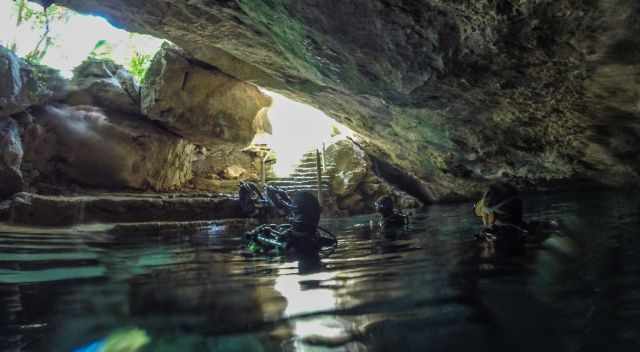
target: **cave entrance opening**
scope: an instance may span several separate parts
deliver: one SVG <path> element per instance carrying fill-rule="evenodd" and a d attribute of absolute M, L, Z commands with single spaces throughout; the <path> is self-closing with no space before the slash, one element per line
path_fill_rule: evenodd
<path fill-rule="evenodd" d="M 313 160 L 318 159 L 323 171 L 325 167 L 324 156 L 326 148 L 335 143 L 353 136 L 353 131 L 329 117 L 321 111 L 311 106 L 290 99 L 278 93 L 262 89 L 264 93 L 271 97 L 273 101 L 268 111 L 268 128 L 263 128 L 253 139 L 250 148 L 258 152 L 262 163 L 262 182 L 272 179 L 276 179 L 290 177 L 297 172 L 305 172 L 305 166 L 309 173 L 319 167 L 313 165 Z"/>
<path fill-rule="evenodd" d="M 58 69 L 63 77 L 72 78 L 73 69 L 81 64 L 86 58 L 108 59 L 127 68 L 134 77 L 141 80 L 154 55 L 158 51 L 164 40 L 147 35 L 130 32 L 114 27 L 103 17 L 81 14 L 67 8 L 53 4 L 45 10 L 41 5 L 25 0 L 0 0 L 0 45 L 10 49 L 19 56 L 34 64 L 41 64 Z"/>
<path fill-rule="evenodd" d="M 241 143 L 225 136 L 227 126 L 235 126 L 221 117 L 242 115 L 222 103 L 210 110 L 201 107 L 216 101 L 213 91 L 207 91 L 207 84 L 184 86 L 189 76 L 189 82 L 201 82 L 208 79 L 242 85 L 251 84 L 246 82 L 234 82 L 232 76 L 220 78 L 205 65 L 193 65 L 185 69 L 200 72 L 200 81 L 193 75 L 184 74 L 181 89 L 188 92 L 176 104 L 179 108 L 196 109 L 198 114 L 180 114 L 181 119 L 188 115 L 207 116 L 222 120 L 215 130 L 224 132 L 211 137 L 211 142 L 194 131 L 188 121 L 183 125 L 167 123 L 156 123 L 157 117 L 141 110 L 142 97 L 135 98 L 119 80 L 108 93 L 127 94 L 134 102 L 123 107 L 122 100 L 112 101 L 87 88 L 93 80 L 110 83 L 120 69 L 101 63 L 111 61 L 122 66 L 142 85 L 133 84 L 138 95 L 142 95 L 145 84 L 141 81 L 154 56 L 162 46 L 164 40 L 115 28 L 103 17 L 82 14 L 54 4 L 45 9 L 39 4 L 25 0 L 0 0 L 0 44 L 26 60 L 27 64 L 48 66 L 59 70 L 70 92 L 54 102 L 77 112 L 76 106 L 91 106 L 92 111 L 99 111 L 101 119 L 117 126 L 123 120 L 134 120 L 139 128 L 136 133 L 146 133 L 151 125 L 171 134 L 171 140 L 179 144 L 178 138 L 182 138 L 189 143 L 182 152 L 187 156 L 179 159 L 180 167 L 175 167 L 174 184 L 152 187 L 153 190 L 184 189 L 225 191 L 235 189 L 238 180 L 259 180 L 263 182 L 291 177 L 306 159 L 307 167 L 304 178 L 316 178 L 312 171 L 325 172 L 324 151 L 333 144 L 352 136 L 353 132 L 315 108 L 292 100 L 280 94 L 261 88 L 262 92 L 272 98 L 272 104 L 258 113 L 255 122 L 264 126 L 252 130 L 257 133 L 250 146 L 254 153 L 251 158 L 238 152 L 252 135 L 245 133 Z M 127 179 L 111 188 L 128 187 L 135 189 L 150 189 L 147 183 L 137 183 Z M 250 131 L 251 112 L 238 118 L 241 130 Z M 132 146 L 134 151 L 126 155 L 144 158 L 145 148 Z M 119 114 L 125 107 L 130 114 L 144 115 L 145 119 L 132 118 Z M 75 69 L 84 63 L 98 61 L 96 65 L 85 70 Z M 132 172 L 124 157 L 118 166 Z M 36 117 L 36 123 L 44 123 L 47 113 Z M 81 181 L 92 186 L 96 183 L 86 177 Z M 255 167 L 255 157 L 261 160 L 262 167 Z M 169 91 L 173 88 L 169 85 L 155 88 Z M 205 131 L 210 127 L 205 120 L 201 129 Z M 183 62 L 176 58 L 174 67 Z M 67 126 L 68 117 L 61 118 Z M 182 175 L 179 170 L 191 170 Z M 108 72 L 100 72 L 103 65 Z M 109 140 L 114 145 L 118 142 Z"/>

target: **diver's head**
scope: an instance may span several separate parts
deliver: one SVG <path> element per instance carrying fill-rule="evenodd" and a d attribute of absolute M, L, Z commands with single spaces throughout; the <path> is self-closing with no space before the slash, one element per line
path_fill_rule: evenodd
<path fill-rule="evenodd" d="M 489 188 L 484 194 L 482 198 L 474 206 L 474 214 L 482 219 L 484 226 L 490 226 L 497 222 L 519 225 L 523 223 L 522 214 L 522 201 L 519 197 L 518 192 L 516 188 L 506 183 L 496 183 L 489 186 Z"/>
<path fill-rule="evenodd" d="M 394 206 L 393 199 L 389 196 L 381 196 L 383 197 L 378 198 L 374 204 L 375 206 L 376 211 L 385 217 L 392 215 L 394 211 Z"/>
<path fill-rule="evenodd" d="M 293 204 L 291 211 L 290 221 L 293 226 L 294 230 L 304 232 L 315 232 L 319 223 L 321 210 L 319 202 L 313 193 L 306 191 L 302 191 L 294 194 L 292 202 Z"/>

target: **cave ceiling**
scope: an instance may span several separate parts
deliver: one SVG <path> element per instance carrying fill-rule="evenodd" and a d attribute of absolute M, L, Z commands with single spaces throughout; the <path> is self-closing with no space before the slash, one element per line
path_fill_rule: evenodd
<path fill-rule="evenodd" d="M 363 136 L 365 147 L 371 154 L 384 159 L 419 180 L 435 201 L 471 195 L 496 178 L 509 179 L 525 188 L 571 187 L 580 184 L 618 186 L 637 185 L 639 172 L 640 98 L 640 2 L 629 0 L 458 0 L 454 1 L 434 0 L 248 0 L 186 1 L 62 0 L 53 2 L 86 13 L 102 15 L 118 27 L 167 39 L 183 48 L 192 57 L 213 65 L 226 73 L 316 107 Z"/>

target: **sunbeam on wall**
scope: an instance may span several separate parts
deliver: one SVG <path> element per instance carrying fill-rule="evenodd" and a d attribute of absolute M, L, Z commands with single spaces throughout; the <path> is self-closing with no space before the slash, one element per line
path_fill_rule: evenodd
<path fill-rule="evenodd" d="M 299 103 L 273 92 L 262 90 L 273 99 L 273 104 L 268 113 L 272 128 L 272 135 L 261 134 L 255 137 L 262 142 L 268 144 L 275 154 L 277 160 L 273 170 L 277 176 L 286 176 L 291 173 L 304 154 L 317 148 L 327 147 L 332 144 L 351 136 L 354 132 L 330 118 L 321 111 L 307 105 Z"/>

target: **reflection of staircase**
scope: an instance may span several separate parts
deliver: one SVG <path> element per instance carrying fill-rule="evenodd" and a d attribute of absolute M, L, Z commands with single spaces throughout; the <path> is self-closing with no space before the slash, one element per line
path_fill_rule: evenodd
<path fill-rule="evenodd" d="M 289 176 L 285 177 L 273 177 L 268 179 L 267 183 L 281 188 L 290 193 L 297 191 L 308 191 L 317 192 L 318 187 L 317 176 L 317 172 L 316 149 L 304 154 L 300 162 Z M 330 199 L 329 184 L 329 175 L 335 167 L 334 163 L 327 159 L 325 163 L 322 175 L 321 188 L 323 203 Z"/>

